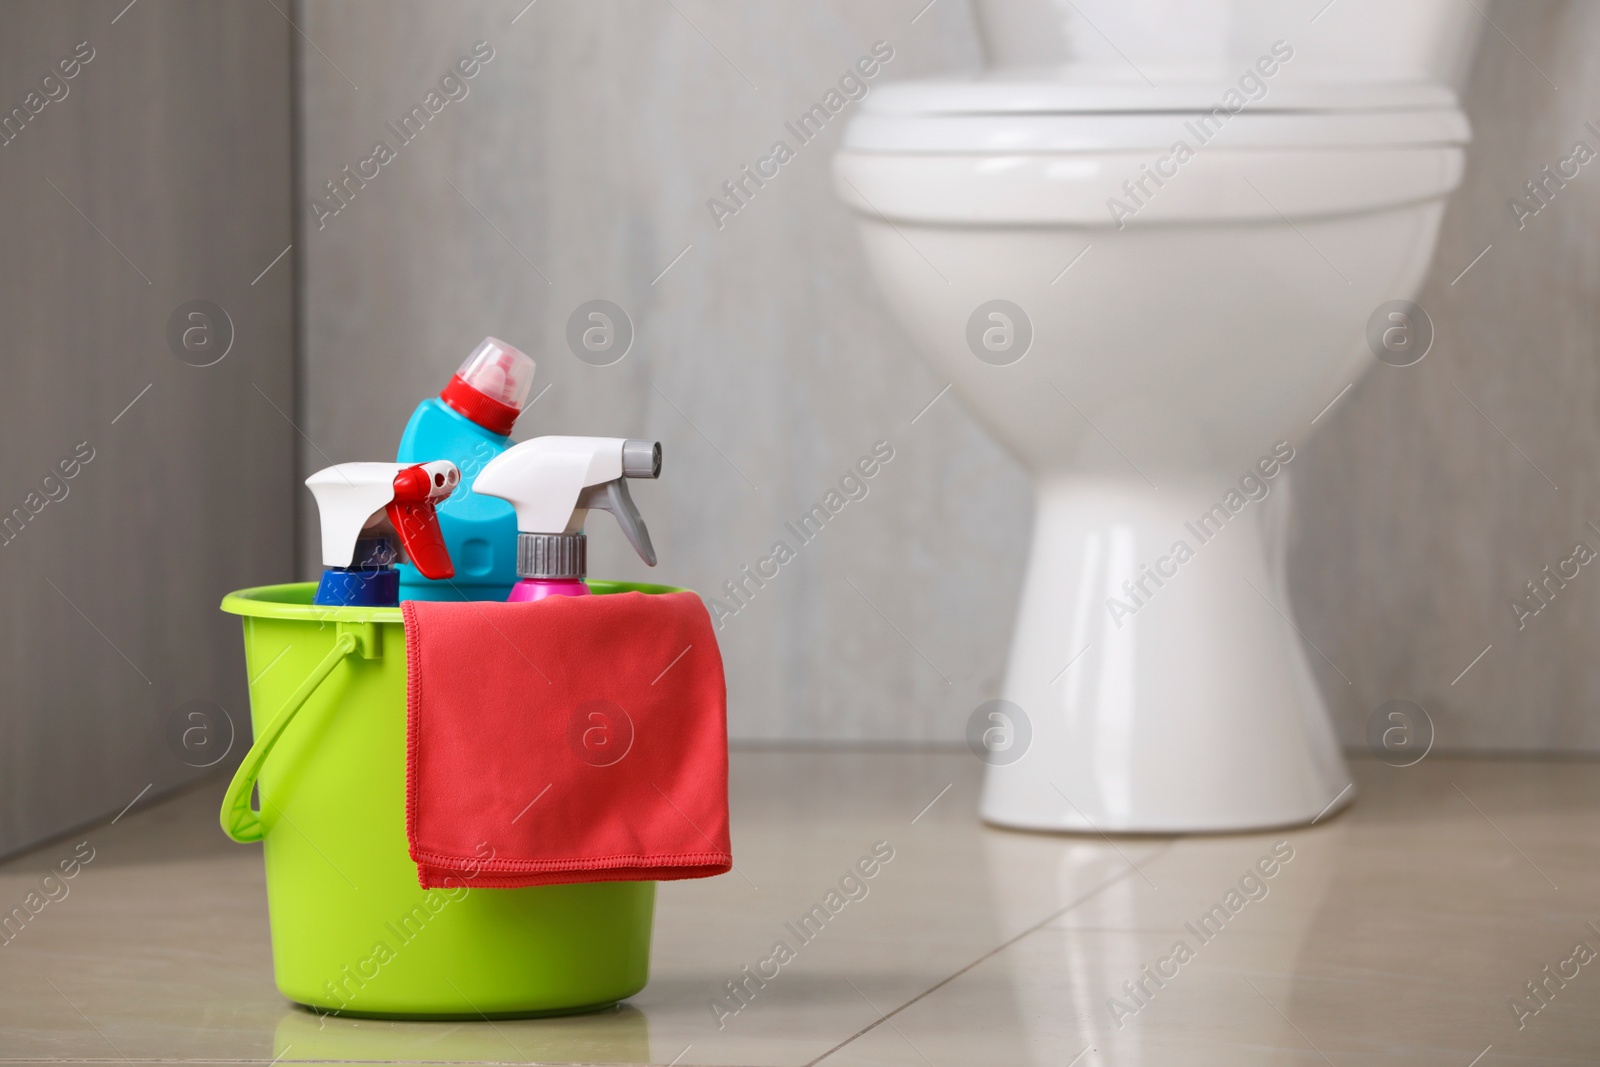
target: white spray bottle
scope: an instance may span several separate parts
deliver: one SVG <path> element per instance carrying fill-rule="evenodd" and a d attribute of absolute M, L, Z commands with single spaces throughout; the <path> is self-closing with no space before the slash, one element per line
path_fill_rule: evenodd
<path fill-rule="evenodd" d="M 324 573 L 313 599 L 314 604 L 333 606 L 396 606 L 399 601 L 399 574 L 394 565 L 402 552 L 428 578 L 443 581 L 455 573 L 434 511 L 437 504 L 447 498 L 461 480 L 455 463 L 443 460 L 417 464 L 362 462 L 340 464 L 318 471 L 306 480 L 318 504 L 321 523 Z"/>
<path fill-rule="evenodd" d="M 587 571 L 585 522 L 589 509 L 612 512 L 629 541 L 648 565 L 655 566 L 656 556 L 647 529 L 628 491 L 626 478 L 658 478 L 661 464 L 660 442 L 611 438 L 544 436 L 518 444 L 490 461 L 478 474 L 472 492 L 504 499 L 514 507 L 518 529 L 517 572 L 520 579 L 510 594 L 509 602 L 538 600 L 551 595 L 587 595 L 590 591 L 584 581 Z"/>

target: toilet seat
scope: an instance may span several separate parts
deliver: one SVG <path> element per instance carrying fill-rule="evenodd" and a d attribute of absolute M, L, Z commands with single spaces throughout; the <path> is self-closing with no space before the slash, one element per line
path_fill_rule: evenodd
<path fill-rule="evenodd" d="M 1172 81 L 1156 84 L 1082 74 L 1012 71 L 971 78 L 945 78 L 891 83 L 878 87 L 865 104 L 866 111 L 909 115 L 1032 114 L 1107 112 L 1191 112 L 1209 110 L 1238 84 L 1219 79 Z M 1362 111 L 1456 108 L 1456 95 L 1447 87 L 1426 82 L 1312 81 L 1279 84 L 1266 78 L 1266 95 L 1247 106 L 1246 111 Z"/>
<path fill-rule="evenodd" d="M 835 163 L 838 193 L 862 213 L 912 221 L 963 224 L 1058 224 L 1110 226 L 1281 219 L 1369 211 L 1443 196 L 1460 183 L 1470 128 L 1447 87 L 1416 83 L 1318 83 L 1271 85 L 1264 98 L 1232 114 L 1219 104 L 1232 85 L 1207 82 L 1161 84 L 1011 79 L 910 82 L 883 86 L 866 100 L 845 131 Z M 1131 199 L 1124 183 L 1142 181 L 1148 198 Z M 1138 208 L 1131 216 L 1110 211 L 1113 197 Z M 1190 150 L 1181 164 L 1173 161 L 1180 142 Z M 1146 176 L 1153 167 L 1161 172 L 1161 184 Z"/>
<path fill-rule="evenodd" d="M 847 150 L 886 152 L 938 152 L 972 154 L 1031 152 L 1090 152 L 1166 149 L 1180 139 L 1195 147 L 1222 150 L 1265 148 L 1342 148 L 1464 144 L 1471 138 L 1465 117 L 1455 109 L 1332 112 L 1243 111 L 1223 119 L 1208 118 L 1209 112 L 1029 114 L 885 115 L 862 112 L 851 124 L 841 147 Z"/>
<path fill-rule="evenodd" d="M 849 127 L 841 146 L 847 150 L 887 152 L 1089 152 L 1168 148 L 1179 138 L 1198 148 L 1334 148 L 1467 143 L 1470 130 L 1449 89 L 1420 83 L 1320 83 L 1267 85 L 1266 95 L 1233 113 L 1221 102 L 1234 85 L 1196 82 L 1159 85 L 1071 81 L 947 81 L 889 84 L 867 99 Z"/>

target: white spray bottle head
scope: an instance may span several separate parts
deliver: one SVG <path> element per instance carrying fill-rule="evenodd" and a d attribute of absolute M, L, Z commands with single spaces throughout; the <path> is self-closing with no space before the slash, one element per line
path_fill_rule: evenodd
<path fill-rule="evenodd" d="M 521 578 L 583 579 L 586 557 L 583 528 L 589 509 L 612 512 L 629 541 L 648 565 L 656 565 L 656 555 L 644 522 L 632 500 L 626 484 L 628 478 L 658 478 L 662 453 L 659 442 L 613 438 L 544 436 L 515 445 L 486 464 L 473 484 L 473 491 L 502 499 L 514 506 L 519 532 L 518 568 Z"/>
<path fill-rule="evenodd" d="M 351 568 L 361 536 L 394 536 L 397 544 L 428 578 L 437 579 L 453 576 L 453 569 L 434 514 L 434 506 L 452 493 L 461 479 L 455 463 L 442 460 L 413 465 L 381 462 L 360 462 L 340 464 L 320 470 L 305 480 L 317 502 L 321 522 L 323 565 L 334 568 Z"/>

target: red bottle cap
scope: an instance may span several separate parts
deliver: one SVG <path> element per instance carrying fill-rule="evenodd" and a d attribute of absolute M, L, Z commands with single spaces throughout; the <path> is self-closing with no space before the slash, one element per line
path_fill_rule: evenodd
<path fill-rule="evenodd" d="M 533 380 L 536 365 L 528 355 L 490 336 L 477 346 L 440 394 L 442 400 L 453 409 L 491 432 L 504 436 L 509 434 L 524 405 Z"/>

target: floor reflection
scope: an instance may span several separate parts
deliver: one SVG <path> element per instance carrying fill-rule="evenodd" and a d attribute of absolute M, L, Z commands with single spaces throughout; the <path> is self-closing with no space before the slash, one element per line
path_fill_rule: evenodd
<path fill-rule="evenodd" d="M 1028 1035 L 1025 1062 L 1060 1065 L 1091 1049 L 1120 1067 L 1181 1064 L 1277 1064 L 1311 1052 L 1276 1011 L 1289 1009 L 1288 990 L 1339 868 L 1347 830 L 1335 825 L 1265 834 L 1183 838 L 1179 844 L 1156 838 L 1049 837 L 994 831 L 985 836 L 985 854 L 997 903 L 1003 912 L 1063 913 L 1002 954 L 1017 1000 L 1016 1013 Z"/>

